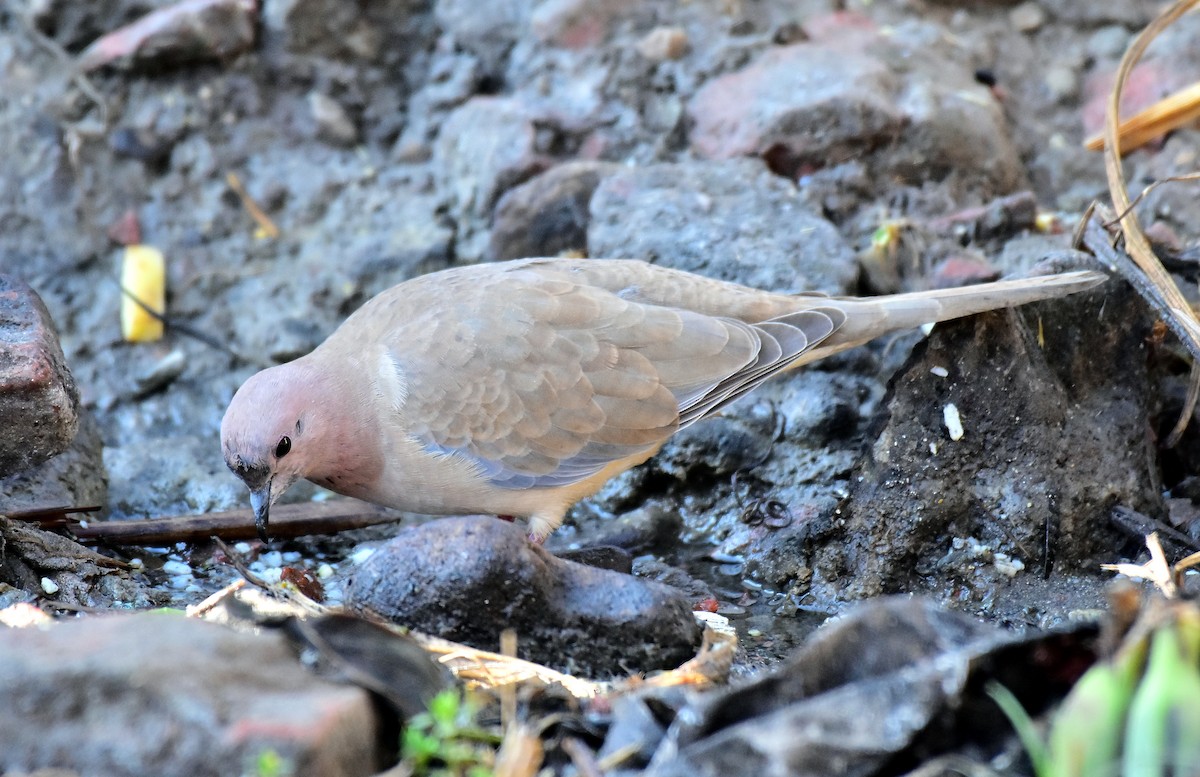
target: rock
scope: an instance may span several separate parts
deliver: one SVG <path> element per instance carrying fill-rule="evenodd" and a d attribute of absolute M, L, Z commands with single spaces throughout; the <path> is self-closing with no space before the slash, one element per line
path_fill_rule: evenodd
<path fill-rule="evenodd" d="M 505 193 L 496 205 L 488 253 L 488 260 L 499 260 L 558 255 L 566 251 L 586 252 L 590 199 L 603 177 L 619 169 L 616 164 L 588 161 L 579 161 L 557 165 Z"/>
<path fill-rule="evenodd" d="M 976 82 L 962 52 L 946 43 L 947 36 L 930 25 L 902 25 L 888 35 L 868 34 L 858 27 L 847 27 L 841 36 L 770 49 L 744 69 L 708 81 L 687 105 L 694 124 L 689 142 L 701 157 L 723 159 L 753 154 L 762 158 L 777 172 L 792 178 L 855 158 L 865 158 L 878 174 L 917 184 L 954 175 L 993 196 L 1016 188 L 1023 176 L 1019 158 L 1010 140 L 1002 111 L 985 86 Z"/>
<path fill-rule="evenodd" d="M 419 4 L 413 0 L 381 0 L 368 4 L 341 3 L 336 0 L 274 0 L 261 4 L 265 49 L 272 53 L 275 48 L 296 54 L 334 58 L 356 58 L 369 61 L 387 61 L 406 56 L 400 43 L 411 33 L 409 29 L 418 14 Z"/>
<path fill-rule="evenodd" d="M 345 109 L 337 100 L 319 92 L 311 92 L 308 96 L 308 103 L 317 127 L 318 136 L 334 145 L 351 146 L 358 142 L 358 130 Z"/>
<path fill-rule="evenodd" d="M 682 58 L 687 52 L 689 48 L 689 41 L 686 31 L 680 27 L 671 27 L 661 26 L 653 29 L 637 42 L 636 47 L 639 53 L 648 60 L 655 61 L 676 60 Z"/>
<path fill-rule="evenodd" d="M 13 276 L 0 274 L 0 420 L 0 476 L 8 475 L 37 465 L 64 451 L 74 439 L 79 423 L 79 399 L 77 389 L 60 346 L 53 322 L 43 302 L 33 289 Z"/>
<path fill-rule="evenodd" d="M 627 575 L 564 561 L 528 541 L 522 528 L 487 516 L 452 517 L 406 528 L 376 552 L 347 581 L 345 596 L 349 608 L 483 649 L 497 650 L 501 630 L 515 628 L 519 639 L 518 656 L 574 674 L 607 677 L 676 666 L 694 656 L 701 630 L 691 614 L 690 602 L 677 590 Z"/>
<path fill-rule="evenodd" d="M 102 458 L 103 443 L 96 423 L 90 413 L 83 412 L 80 417 L 78 432 L 67 450 L 39 465 L 0 479 L 0 503 L 5 511 L 20 511 L 50 507 L 107 506 L 107 475 Z"/>
<path fill-rule="evenodd" d="M 243 506 L 247 497 L 244 486 L 228 472 L 221 457 L 219 441 L 182 435 L 138 439 L 120 447 L 105 447 L 103 454 L 105 467 L 109 474 L 109 509 L 111 517 L 120 519 L 203 513 Z M 306 487 L 296 496 L 311 495 L 312 487 Z"/>
<path fill-rule="evenodd" d="M 215 60 L 228 60 L 249 49 L 254 44 L 257 19 L 257 3 L 252 0 L 192 0 L 158 8 L 126 26 L 115 29 L 93 42 L 77 56 L 76 65 L 83 73 L 112 63 L 133 70 L 145 70 L 168 65 L 176 65 Z"/>
<path fill-rule="evenodd" d="M 1145 433 L 1151 424 L 1144 350 L 1150 325 L 1130 291 L 1110 284 L 1094 292 L 938 326 L 891 385 L 882 428 L 852 481 L 850 497 L 839 513 L 838 530 L 826 537 L 814 557 L 814 585 L 839 598 L 870 596 L 885 592 L 921 590 L 946 579 L 974 579 L 993 574 L 991 554 L 1001 552 L 1031 568 L 1053 563 L 1073 568 L 1090 566 L 1120 544 L 1114 530 L 1095 520 L 1100 505 L 1122 504 L 1147 513 L 1160 514 L 1162 487 L 1153 466 L 1153 443 Z M 938 573 L 954 536 L 982 549 L 965 569 Z M 964 436 L 955 441 L 946 428 L 946 408 L 952 404 L 962 422 Z M 967 601 L 981 585 L 971 585 L 952 594 L 959 602 Z"/>
<path fill-rule="evenodd" d="M 487 226 L 499 198 L 509 189 L 525 181 L 546 167 L 546 163 L 535 151 L 536 132 L 531 118 L 517 101 L 508 98 L 475 97 L 452 112 L 447 118 L 436 141 L 433 158 L 443 188 L 450 200 L 450 211 L 458 226 L 457 252 L 460 258 L 478 258 L 486 250 Z"/>
<path fill-rule="evenodd" d="M 124 563 L 102 555 L 60 535 L 43 531 L 21 521 L 10 521 L 0 514 L 0 544 L 5 551 L 0 558 L 0 589 L 10 586 L 65 605 L 89 608 L 111 607 L 144 609 L 165 604 L 168 595 L 151 589 L 144 578 L 128 574 Z"/>
<path fill-rule="evenodd" d="M 692 148 L 704 158 L 726 159 L 753 154 L 780 160 L 771 166 L 785 172 L 826 166 L 830 160 L 857 156 L 901 134 L 905 117 L 893 97 L 900 83 L 880 58 L 862 49 L 834 51 L 832 44 L 803 43 L 768 50 L 748 67 L 705 83 L 689 103 L 688 112 L 696 124 L 690 138 Z"/>
<path fill-rule="evenodd" d="M 437 0 L 434 4 L 434 18 L 439 25 L 458 45 L 478 56 L 486 73 L 495 74 L 503 73 L 503 63 L 516 40 L 526 31 L 529 22 L 530 4 L 521 0 L 497 0 L 483 4 L 470 0 Z"/>
<path fill-rule="evenodd" d="M 843 294 L 858 274 L 854 255 L 831 224 L 809 211 L 798 198 L 794 186 L 770 172 L 755 159 L 650 165 L 637 168 L 623 168 L 603 179 L 593 195 L 588 233 L 589 254 L 595 256 L 636 258 L 764 289 L 783 291 L 816 290 Z"/>
<path fill-rule="evenodd" d="M 608 37 L 613 21 L 634 4 L 633 0 L 544 0 L 533 9 L 530 20 L 530 29 L 539 40 L 564 48 L 578 50 L 592 47 L 602 42 Z"/>
<path fill-rule="evenodd" d="M 136 614 L 89 618 L 42 627 L 0 631 L 0 690 L 14 713 L 0 730 L 0 773 L 26 772 L 51 766 L 89 776 L 261 774 L 260 759 L 276 757 L 289 766 L 288 774 L 342 776 L 374 774 L 382 765 L 376 748 L 380 731 L 369 694 L 361 689 L 319 679 L 306 670 L 277 632 L 241 633 L 217 625 L 168 614 Z"/>
<path fill-rule="evenodd" d="M 1023 33 L 1032 33 L 1041 28 L 1046 22 L 1047 18 L 1045 10 L 1036 2 L 1032 0 L 1027 0 L 1009 11 L 1009 21 L 1013 28 Z"/>
<path fill-rule="evenodd" d="M 943 611 L 927 600 L 896 597 L 862 605 L 818 630 L 778 668 L 752 681 L 697 700 L 679 712 L 665 744 L 658 749 L 647 775 L 655 777 L 733 774 L 788 775 L 873 774 L 920 740 L 926 728 L 935 730 L 960 707 L 967 709 L 968 677 L 992 672 L 979 657 L 1006 644 L 1004 633 L 964 615 Z"/>
<path fill-rule="evenodd" d="M 983 257 L 956 255 L 945 259 L 934 268 L 929 280 L 930 288 L 951 288 L 998 280 L 1000 271 Z"/>

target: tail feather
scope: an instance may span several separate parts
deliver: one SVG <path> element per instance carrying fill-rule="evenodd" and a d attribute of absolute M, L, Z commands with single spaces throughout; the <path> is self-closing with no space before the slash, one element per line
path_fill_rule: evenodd
<path fill-rule="evenodd" d="M 831 300 L 826 304 L 840 308 L 847 314 L 845 325 L 815 349 L 806 352 L 797 363 L 803 364 L 864 343 L 886 333 L 953 319 L 998 309 L 1012 307 L 1080 292 L 1094 287 L 1109 279 L 1101 272 L 1085 270 L 1021 279 L 1007 280 L 970 286 L 893 295 L 875 299 Z"/>

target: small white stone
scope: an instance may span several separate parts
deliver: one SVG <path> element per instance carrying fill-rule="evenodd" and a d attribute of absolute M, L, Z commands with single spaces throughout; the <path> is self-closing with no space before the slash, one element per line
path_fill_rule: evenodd
<path fill-rule="evenodd" d="M 376 549 L 371 547 L 357 549 L 348 559 L 355 565 L 360 565 L 363 563 L 374 554 Z"/>
<path fill-rule="evenodd" d="M 234 545 L 234 549 L 240 554 L 245 555 L 251 553 L 251 547 L 249 543 L 242 541 L 244 542 L 239 542 Z"/>
<path fill-rule="evenodd" d="M 163 572 L 171 576 L 185 576 L 190 578 L 192 574 L 192 568 L 187 563 L 180 561 L 170 560 L 163 563 L 162 568 Z"/>
<path fill-rule="evenodd" d="M 956 441 L 961 440 L 965 434 L 961 417 L 957 408 L 953 403 L 947 403 L 943 409 L 943 418 L 951 440 Z"/>
<path fill-rule="evenodd" d="M 1007 577 L 1012 578 L 1025 569 L 1023 562 L 1004 553 L 995 553 L 993 557 L 993 563 L 996 570 Z"/>
<path fill-rule="evenodd" d="M 52 595 L 59 592 L 60 588 L 54 581 L 47 577 L 42 577 L 40 583 L 42 590 L 48 595 Z"/>
<path fill-rule="evenodd" d="M 262 564 L 267 567 L 279 567 L 283 565 L 283 554 L 279 551 L 270 551 L 262 554 L 259 558 Z"/>
<path fill-rule="evenodd" d="M 317 569 L 317 577 L 322 580 L 327 579 L 332 576 L 335 572 L 334 568 L 329 563 L 321 563 Z"/>
<path fill-rule="evenodd" d="M 944 378 L 949 376 L 948 370 L 944 367 L 938 366 L 930 368 L 930 372 L 935 376 Z"/>

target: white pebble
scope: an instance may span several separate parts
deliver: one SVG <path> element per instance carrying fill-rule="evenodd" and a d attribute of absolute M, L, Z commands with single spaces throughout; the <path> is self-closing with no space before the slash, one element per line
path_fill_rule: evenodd
<path fill-rule="evenodd" d="M 949 376 L 949 372 L 945 367 L 935 366 L 930 369 L 930 372 L 935 376 L 944 378 Z"/>
<path fill-rule="evenodd" d="M 171 577 L 169 583 L 172 588 L 180 590 L 185 590 L 193 584 L 193 577 L 189 574 L 184 575 L 179 575 Z"/>
<path fill-rule="evenodd" d="M 1014 577 L 1026 568 L 1023 562 L 1004 553 L 995 553 L 993 557 L 993 564 L 997 571 L 1010 578 Z"/>
<path fill-rule="evenodd" d="M 964 435 L 964 430 L 960 414 L 956 406 L 952 403 L 947 403 L 943 409 L 943 418 L 951 440 L 956 441 L 961 440 Z"/>
<path fill-rule="evenodd" d="M 324 580 L 330 578 L 335 572 L 334 568 L 327 563 L 321 563 L 317 569 L 317 578 Z"/>
<path fill-rule="evenodd" d="M 192 568 L 187 563 L 180 561 L 170 560 L 163 563 L 162 568 L 163 572 L 171 576 L 185 576 L 190 578 L 192 574 Z"/>
<path fill-rule="evenodd" d="M 271 584 L 280 582 L 282 571 L 281 567 L 274 567 L 263 570 L 260 575 L 264 582 Z"/>
<path fill-rule="evenodd" d="M 360 565 L 363 563 L 375 553 L 376 549 L 371 547 L 365 547 L 357 550 L 352 554 L 350 555 L 349 560 L 356 565 Z"/>
<path fill-rule="evenodd" d="M 283 557 L 281 551 L 270 551 L 262 554 L 259 558 L 262 564 L 268 567 L 279 567 L 283 565 Z"/>
<path fill-rule="evenodd" d="M 58 593 L 60 588 L 54 581 L 47 577 L 42 577 L 40 583 L 42 590 L 48 595 L 52 595 Z"/>
<path fill-rule="evenodd" d="M 289 551 L 281 554 L 282 562 L 286 564 L 294 564 L 300 561 L 302 557 L 302 553 L 295 551 Z"/>
<path fill-rule="evenodd" d="M 249 543 L 242 541 L 244 542 L 239 542 L 234 545 L 234 549 L 240 554 L 245 555 L 250 553 L 251 547 Z"/>

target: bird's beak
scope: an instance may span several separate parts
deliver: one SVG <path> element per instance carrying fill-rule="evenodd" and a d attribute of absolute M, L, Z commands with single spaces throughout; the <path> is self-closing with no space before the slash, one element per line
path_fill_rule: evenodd
<path fill-rule="evenodd" d="M 269 541 L 268 532 L 269 510 L 272 502 L 271 497 L 271 482 L 269 479 L 265 484 L 256 489 L 252 489 L 250 499 L 255 518 L 255 524 L 258 536 L 264 543 Z"/>

